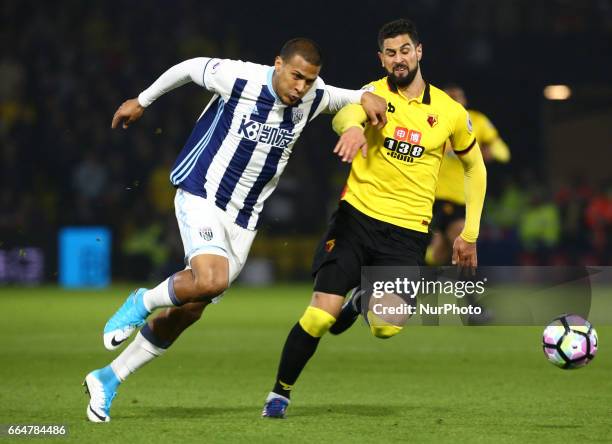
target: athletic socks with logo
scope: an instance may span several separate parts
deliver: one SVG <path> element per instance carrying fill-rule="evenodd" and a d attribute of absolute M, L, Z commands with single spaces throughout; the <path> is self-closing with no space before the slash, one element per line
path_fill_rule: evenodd
<path fill-rule="evenodd" d="M 154 345 L 150 342 L 139 332 L 132 343 L 128 345 L 125 349 L 110 365 L 114 373 L 120 381 L 124 381 L 128 376 L 147 363 L 164 353 L 166 349 Z"/>
<path fill-rule="evenodd" d="M 174 274 L 155 287 L 146 291 L 143 296 L 143 303 L 146 309 L 150 312 L 157 308 L 161 307 L 176 306 L 181 305 L 176 296 L 174 289 Z"/>
<path fill-rule="evenodd" d="M 314 337 L 307 333 L 298 322 L 289 333 L 285 344 L 282 353 L 275 385 L 272 391 L 277 394 L 289 399 L 291 390 L 301 372 L 316 350 L 320 339 L 319 337 Z"/>

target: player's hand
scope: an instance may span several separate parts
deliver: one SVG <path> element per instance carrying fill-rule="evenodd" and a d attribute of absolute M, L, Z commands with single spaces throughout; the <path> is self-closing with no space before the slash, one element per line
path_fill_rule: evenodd
<path fill-rule="evenodd" d="M 485 163 L 490 163 L 494 161 L 495 160 L 490 148 L 490 146 L 486 144 L 484 144 L 480 146 L 483 159 Z"/>
<path fill-rule="evenodd" d="M 122 121 L 122 126 L 125 130 L 132 123 L 139 119 L 143 114 L 145 109 L 141 106 L 136 98 L 125 101 L 119 108 L 118 108 L 114 115 L 112 120 L 111 127 L 113 129 L 117 128 L 118 124 Z"/>
<path fill-rule="evenodd" d="M 341 158 L 343 162 L 352 162 L 360 149 L 364 158 L 367 156 L 367 141 L 363 132 L 363 129 L 359 127 L 350 127 L 340 137 L 335 147 L 333 152 Z"/>
<path fill-rule="evenodd" d="M 452 264 L 457 266 L 461 269 L 465 269 L 470 270 L 474 275 L 477 267 L 477 252 L 476 243 L 467 242 L 458 235 L 454 242 L 453 247 Z"/>
<path fill-rule="evenodd" d="M 361 104 L 367 115 L 371 125 L 378 129 L 382 129 L 387 122 L 386 114 L 387 108 L 387 103 L 385 99 L 370 92 L 364 92 L 361 98 Z"/>

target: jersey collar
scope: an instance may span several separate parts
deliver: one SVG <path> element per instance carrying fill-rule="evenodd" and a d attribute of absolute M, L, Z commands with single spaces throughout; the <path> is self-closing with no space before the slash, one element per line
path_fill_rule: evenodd
<path fill-rule="evenodd" d="M 280 102 L 280 100 L 275 91 L 273 87 L 272 80 L 274 71 L 274 67 L 270 67 L 267 77 L 267 87 L 271 95 L 273 96 L 274 100 Z"/>
<path fill-rule="evenodd" d="M 430 84 L 427 82 L 425 82 L 425 87 L 423 92 L 420 97 L 411 99 L 409 99 L 409 102 L 415 101 L 423 104 L 430 105 L 431 103 Z M 399 91 L 397 87 L 391 80 L 388 76 L 387 79 L 387 84 L 390 91 L 399 95 L 403 96 Z"/>

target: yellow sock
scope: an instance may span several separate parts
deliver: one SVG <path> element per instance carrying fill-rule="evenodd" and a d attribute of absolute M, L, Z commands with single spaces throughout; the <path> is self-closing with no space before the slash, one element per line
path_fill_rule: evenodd
<path fill-rule="evenodd" d="M 378 316 L 371 310 L 367 312 L 368 322 L 370 326 L 371 333 L 375 336 L 382 339 L 386 339 L 391 337 L 395 335 L 401 331 L 403 328 L 389 323 L 385 321 Z"/>
<path fill-rule="evenodd" d="M 317 338 L 323 336 L 334 323 L 337 320 L 333 316 L 326 311 L 310 305 L 305 311 L 299 321 L 299 323 L 304 330 L 310 335 Z"/>

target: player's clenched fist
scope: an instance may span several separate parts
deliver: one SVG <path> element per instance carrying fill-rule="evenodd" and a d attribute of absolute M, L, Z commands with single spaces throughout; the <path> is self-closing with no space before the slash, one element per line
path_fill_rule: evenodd
<path fill-rule="evenodd" d="M 132 122 L 134 122 L 140 118 L 144 112 L 144 107 L 141 106 L 136 98 L 125 101 L 119 108 L 118 108 L 113 117 L 112 121 L 111 128 L 115 129 L 121 121 L 122 122 L 122 126 L 125 130 Z"/>
<path fill-rule="evenodd" d="M 387 120 L 386 116 L 387 104 L 386 100 L 381 97 L 369 92 L 365 92 L 362 96 L 361 100 L 361 104 L 365 111 L 372 126 L 378 129 L 382 129 L 386 124 Z"/>

